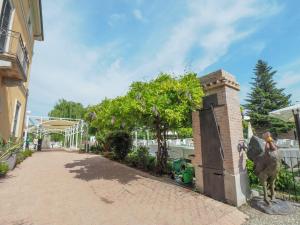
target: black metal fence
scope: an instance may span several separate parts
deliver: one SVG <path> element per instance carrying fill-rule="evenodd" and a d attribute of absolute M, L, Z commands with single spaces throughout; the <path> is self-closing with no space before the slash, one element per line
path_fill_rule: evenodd
<path fill-rule="evenodd" d="M 286 156 L 282 158 L 282 168 L 278 176 L 276 184 L 277 193 L 277 197 L 289 200 L 296 201 L 300 202 L 300 157 L 286 157 Z"/>

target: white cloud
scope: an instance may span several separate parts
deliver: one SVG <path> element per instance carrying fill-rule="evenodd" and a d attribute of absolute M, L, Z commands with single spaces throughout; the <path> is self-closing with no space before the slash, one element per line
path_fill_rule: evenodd
<path fill-rule="evenodd" d="M 300 80 L 300 70 L 296 71 L 298 72 L 294 71 L 288 71 L 284 73 L 281 77 L 279 81 L 279 84 L 283 87 L 292 86 L 297 85 L 299 88 Z"/>
<path fill-rule="evenodd" d="M 142 10 L 136 9 L 134 9 L 133 12 L 132 11 L 134 17 L 138 20 L 142 22 L 145 22 L 146 20 L 143 15 L 141 11 Z"/>
<path fill-rule="evenodd" d="M 113 27 L 114 25 L 124 20 L 125 18 L 126 20 L 126 15 L 121 13 L 115 13 L 111 15 L 108 22 L 109 26 Z"/>
<path fill-rule="evenodd" d="M 292 102 L 294 103 L 298 101 L 300 101 L 300 93 L 299 89 L 300 85 L 300 59 L 297 59 L 292 62 L 285 65 L 280 68 L 279 69 L 275 77 L 279 86 L 286 89 L 286 93 L 292 94 Z"/>
<path fill-rule="evenodd" d="M 84 19 L 69 9 L 70 0 L 55 0 L 53 1 L 45 1 L 44 5 L 45 37 L 45 42 L 37 43 L 32 70 L 30 89 L 30 102 L 29 106 L 33 114 L 44 114 L 48 112 L 56 101 L 60 98 L 81 102 L 86 105 L 98 103 L 105 97 L 113 97 L 124 94 L 131 82 L 155 75 L 161 71 L 180 73 L 184 71 L 189 52 L 194 48 L 199 48 L 203 55 L 193 59 L 191 69 L 200 72 L 217 61 L 226 54 L 233 43 L 246 37 L 256 30 L 254 26 L 239 26 L 241 21 L 247 19 L 259 18 L 276 13 L 279 7 L 272 1 L 268 3 L 255 0 L 240 1 L 226 0 L 222 1 L 214 0 L 191 0 L 187 1 L 189 11 L 186 17 L 173 26 L 165 43 L 157 48 L 157 53 L 154 57 L 150 56 L 145 52 L 136 63 L 130 65 L 130 60 L 124 61 L 121 54 L 123 43 L 119 40 L 97 46 L 88 46 L 81 41 L 82 35 L 81 27 Z M 112 14 L 108 22 L 111 27 L 126 18 L 125 14 Z M 141 11 L 137 10 L 133 13 L 136 18 L 145 20 Z"/>
<path fill-rule="evenodd" d="M 258 42 L 253 43 L 251 47 L 253 51 L 257 53 L 258 54 L 262 53 L 262 52 L 266 47 L 266 43 L 262 41 L 258 41 Z"/>
<path fill-rule="evenodd" d="M 257 21 L 262 18 L 272 15 L 279 12 L 281 8 L 276 2 L 263 2 L 254 0 L 240 1 L 224 0 L 226 1 L 210 0 L 189 0 L 188 5 L 190 10 L 189 15 L 176 25 L 170 34 L 166 44 L 158 52 L 156 59 L 151 66 L 156 66 L 163 70 L 172 71 L 176 73 L 182 72 L 186 68 L 188 52 L 195 48 L 199 48 L 203 54 L 198 57 L 193 59 L 192 69 L 196 71 L 200 72 L 219 60 L 223 56 L 227 53 L 231 44 L 248 36 L 256 30 L 255 25 L 242 27 L 239 26 L 241 21 L 247 19 L 251 19 Z"/>

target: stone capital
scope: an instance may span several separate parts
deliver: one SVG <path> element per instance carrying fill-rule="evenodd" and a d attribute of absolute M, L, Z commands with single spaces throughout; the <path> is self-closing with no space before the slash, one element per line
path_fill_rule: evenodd
<path fill-rule="evenodd" d="M 216 71 L 201 77 L 200 78 L 201 85 L 203 86 L 204 91 L 208 91 L 212 89 L 215 89 L 220 87 L 227 86 L 239 91 L 240 90 L 240 86 L 237 82 L 234 76 L 222 69 Z"/>

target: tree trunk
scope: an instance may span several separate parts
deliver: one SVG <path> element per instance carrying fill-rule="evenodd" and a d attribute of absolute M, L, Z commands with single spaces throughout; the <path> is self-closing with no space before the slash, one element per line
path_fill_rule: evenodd
<path fill-rule="evenodd" d="M 167 161 L 168 155 L 167 151 L 166 132 L 167 132 L 166 129 L 162 129 L 159 119 L 157 119 L 156 124 L 156 133 L 158 148 L 157 155 L 157 159 L 156 172 L 161 175 L 162 174 L 167 171 Z"/>

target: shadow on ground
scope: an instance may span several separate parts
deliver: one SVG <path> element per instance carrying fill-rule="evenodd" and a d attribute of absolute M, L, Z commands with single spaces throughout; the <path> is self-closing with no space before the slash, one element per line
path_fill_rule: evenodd
<path fill-rule="evenodd" d="M 12 178 L 16 176 L 8 175 L 4 175 L 6 176 L 1 176 L 0 179 L 0 183 L 3 183 L 4 181 Z"/>
<path fill-rule="evenodd" d="M 75 178 L 81 179 L 87 181 L 95 180 L 99 179 L 112 180 L 116 180 L 122 184 L 126 184 L 134 180 L 137 180 L 144 177 L 143 173 L 115 162 L 109 160 L 98 156 L 94 156 L 94 157 L 82 159 L 83 160 L 76 160 L 71 163 L 65 164 L 65 168 L 69 169 L 69 173 L 75 173 Z"/>

